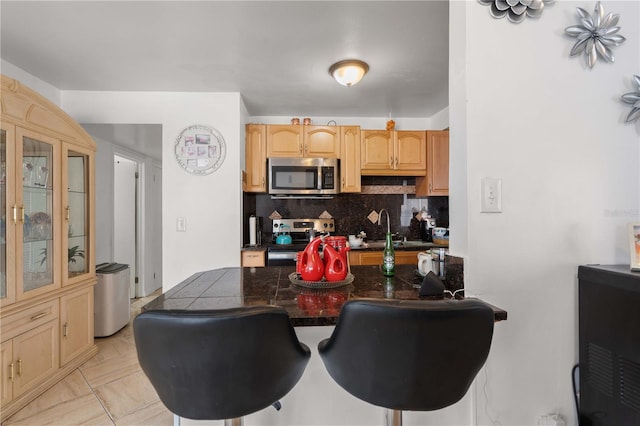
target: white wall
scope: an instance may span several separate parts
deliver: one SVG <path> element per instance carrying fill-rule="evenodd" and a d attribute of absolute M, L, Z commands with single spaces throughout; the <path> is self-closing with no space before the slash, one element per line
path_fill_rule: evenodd
<path fill-rule="evenodd" d="M 396 130 L 417 130 L 426 129 L 439 130 L 448 127 L 448 108 L 446 108 L 430 118 L 414 118 L 392 117 L 396 124 L 395 125 Z M 313 125 L 326 125 L 331 121 L 335 121 L 337 125 L 357 125 L 364 129 L 384 129 L 390 117 L 310 117 Z M 252 116 L 249 121 L 253 123 L 272 124 L 278 124 L 289 123 L 293 117 L 275 116 Z M 300 116 L 301 123 L 304 117 Z"/>
<path fill-rule="evenodd" d="M 77 91 L 64 91 L 61 105 L 76 121 L 91 123 L 137 123 L 162 124 L 163 153 L 162 172 L 163 191 L 162 195 L 163 261 L 163 287 L 165 291 L 196 272 L 220 267 L 240 265 L 241 195 L 241 173 L 240 164 L 241 140 L 240 124 L 241 99 L 238 93 L 97 92 Z M 227 153 L 224 163 L 215 173 L 207 176 L 193 176 L 181 169 L 174 157 L 174 140 L 184 128 L 194 124 L 208 125 L 217 129 L 225 138 Z M 176 221 L 178 217 L 186 218 L 187 232 L 176 232 Z"/>
<path fill-rule="evenodd" d="M 626 223 L 640 220 L 640 124 L 623 124 L 630 105 L 619 102 L 620 95 L 633 89 L 632 76 L 640 72 L 640 2 L 603 1 L 605 11 L 621 14 L 621 32 L 628 40 L 614 49 L 615 64 L 598 62 L 592 70 L 585 67 L 583 58 L 569 58 L 569 52 L 575 40 L 564 36 L 564 28 L 577 23 L 576 6 L 592 9 L 596 3 L 564 1 L 546 7 L 540 19 L 516 24 L 491 18 L 486 7 L 477 2 L 454 2 L 451 11 L 452 43 L 467 47 L 464 57 L 452 57 L 450 87 L 452 174 L 466 169 L 466 180 L 453 176 L 450 204 L 453 251 L 466 254 L 465 287 L 508 311 L 509 320 L 498 324 L 486 371 L 488 403 L 485 409 L 483 372 L 478 383 L 476 404 L 478 424 L 535 425 L 540 415 L 558 410 L 572 425 L 576 423 L 570 377 L 571 368 L 577 361 L 577 266 L 584 263 L 629 264 Z M 487 176 L 502 178 L 503 214 L 480 213 L 480 180 Z"/>
<path fill-rule="evenodd" d="M 61 91 L 54 86 L 40 79 L 18 67 L 2 59 L 0 61 L 0 73 L 6 76 L 17 80 L 46 98 L 59 107 L 61 104 Z"/>

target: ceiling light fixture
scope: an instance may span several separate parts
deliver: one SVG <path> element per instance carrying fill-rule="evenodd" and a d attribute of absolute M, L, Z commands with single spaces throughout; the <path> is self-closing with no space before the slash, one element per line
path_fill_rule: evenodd
<path fill-rule="evenodd" d="M 334 64 L 329 68 L 329 72 L 339 84 L 349 87 L 358 83 L 369 70 L 369 66 L 365 62 L 358 60 L 343 60 Z"/>

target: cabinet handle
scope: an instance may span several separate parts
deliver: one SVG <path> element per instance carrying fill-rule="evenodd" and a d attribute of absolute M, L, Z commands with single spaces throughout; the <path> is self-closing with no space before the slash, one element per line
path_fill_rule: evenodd
<path fill-rule="evenodd" d="M 9 364 L 9 381 L 13 381 L 14 377 L 14 366 L 13 362 Z"/>
<path fill-rule="evenodd" d="M 344 190 L 345 184 L 345 179 L 343 176 L 342 181 L 342 187 Z"/>
<path fill-rule="evenodd" d="M 303 152 L 302 147 L 302 143 L 299 143 L 299 153 L 302 153 Z"/>
<path fill-rule="evenodd" d="M 18 367 L 17 371 L 17 375 L 19 378 L 22 374 L 22 360 L 20 359 L 18 359 L 17 363 Z"/>
<path fill-rule="evenodd" d="M 398 159 L 396 156 L 395 161 L 395 167 L 397 170 L 398 166 Z"/>
<path fill-rule="evenodd" d="M 432 185 L 430 182 L 429 187 L 429 192 L 433 191 L 432 190 Z"/>
<path fill-rule="evenodd" d="M 24 224 L 25 222 L 25 210 L 24 206 L 20 206 L 21 213 L 20 216 L 20 223 Z"/>
<path fill-rule="evenodd" d="M 262 177 L 262 186 L 264 189 L 265 185 L 265 177 Z"/>
<path fill-rule="evenodd" d="M 17 205 L 14 205 L 12 209 L 13 211 L 13 220 L 14 224 L 17 224 L 18 222 L 18 218 L 17 209 L 18 209 Z"/>
<path fill-rule="evenodd" d="M 68 335 L 68 323 L 65 323 L 63 327 L 63 337 L 67 337 Z"/>
<path fill-rule="evenodd" d="M 68 205 L 65 209 L 65 219 L 67 222 L 70 221 L 70 208 Z"/>
<path fill-rule="evenodd" d="M 35 315 L 30 318 L 32 322 L 43 317 L 46 315 L 46 312 L 42 312 L 40 313 Z"/>

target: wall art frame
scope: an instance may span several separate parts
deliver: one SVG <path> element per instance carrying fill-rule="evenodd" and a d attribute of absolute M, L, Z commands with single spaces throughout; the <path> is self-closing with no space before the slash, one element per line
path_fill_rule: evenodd
<path fill-rule="evenodd" d="M 628 232 L 630 252 L 630 267 L 631 271 L 640 271 L 640 222 L 636 223 L 630 223 L 628 226 Z"/>
<path fill-rule="evenodd" d="M 179 165 L 186 171 L 194 175 L 208 175 L 220 168 L 224 161 L 226 156 L 226 144 L 222 135 L 214 128 L 209 126 L 197 124 L 184 128 L 177 137 L 175 141 L 174 154 Z"/>

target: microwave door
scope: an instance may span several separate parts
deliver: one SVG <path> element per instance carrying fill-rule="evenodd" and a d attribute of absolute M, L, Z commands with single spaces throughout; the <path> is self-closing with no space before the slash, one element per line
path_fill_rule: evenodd
<path fill-rule="evenodd" d="M 314 167 L 282 166 L 273 166 L 272 171 L 272 189 L 282 193 L 291 192 L 293 193 L 301 191 L 314 190 L 318 188 L 318 168 Z"/>

